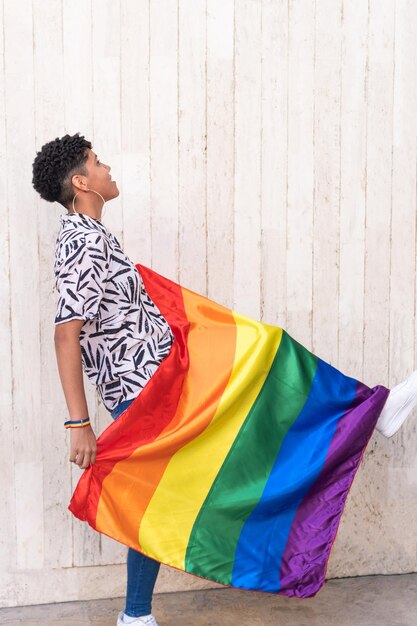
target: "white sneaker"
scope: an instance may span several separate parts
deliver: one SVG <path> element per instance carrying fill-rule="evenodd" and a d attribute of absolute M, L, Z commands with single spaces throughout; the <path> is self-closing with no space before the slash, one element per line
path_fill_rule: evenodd
<path fill-rule="evenodd" d="M 117 626 L 126 626 L 126 624 L 130 624 L 132 626 L 158 626 L 157 622 L 155 618 L 152 614 L 145 616 L 141 616 L 136 618 L 132 621 L 124 621 L 123 617 L 125 612 L 121 611 L 118 616 Z"/>
<path fill-rule="evenodd" d="M 385 404 L 379 417 L 375 428 L 383 435 L 388 438 L 392 436 L 398 431 L 417 403 L 417 369 L 409 377 L 391 389 Z"/>

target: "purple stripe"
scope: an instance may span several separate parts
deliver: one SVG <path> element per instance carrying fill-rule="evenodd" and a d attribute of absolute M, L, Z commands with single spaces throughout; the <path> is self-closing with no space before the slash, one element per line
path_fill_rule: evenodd
<path fill-rule="evenodd" d="M 381 385 L 371 388 L 358 381 L 355 397 L 351 407 L 339 421 L 329 448 L 323 468 L 316 480 L 298 508 L 291 527 L 282 560 L 280 572 L 281 585 L 280 592 L 288 596 L 313 597 L 324 584 L 329 555 L 336 535 L 348 492 L 350 488 L 368 442 L 372 435 L 378 418 L 391 390 Z"/>

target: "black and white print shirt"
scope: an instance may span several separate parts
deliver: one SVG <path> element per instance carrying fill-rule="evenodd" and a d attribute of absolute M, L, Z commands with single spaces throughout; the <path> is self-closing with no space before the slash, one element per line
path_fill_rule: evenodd
<path fill-rule="evenodd" d="M 174 339 L 170 326 L 146 291 L 140 274 L 131 260 L 126 256 L 117 239 L 100 221 L 84 213 L 60 215 L 61 226 L 57 237 L 54 269 L 58 296 L 55 325 L 74 319 L 86 320 L 80 331 L 80 343 L 83 368 L 88 378 L 96 385 L 105 407 L 110 411 L 123 401 L 135 398 L 168 354 Z"/>

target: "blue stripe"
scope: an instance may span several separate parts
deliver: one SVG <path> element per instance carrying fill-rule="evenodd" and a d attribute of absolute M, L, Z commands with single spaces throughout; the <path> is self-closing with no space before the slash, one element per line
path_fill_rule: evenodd
<path fill-rule="evenodd" d="M 339 420 L 354 400 L 357 380 L 347 376 L 318 357 L 317 367 L 309 395 L 299 415 L 285 437 L 267 481 L 261 498 L 243 526 L 236 549 L 232 580 L 232 585 L 243 588 L 251 588 L 270 591 L 280 589 L 280 565 L 293 519 L 299 505 L 318 476 L 323 467 L 329 447 Z"/>

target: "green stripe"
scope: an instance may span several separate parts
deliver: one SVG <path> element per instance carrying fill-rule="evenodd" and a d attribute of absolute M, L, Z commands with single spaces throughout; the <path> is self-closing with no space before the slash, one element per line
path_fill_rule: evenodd
<path fill-rule="evenodd" d="M 195 521 L 187 548 L 185 563 L 186 571 L 220 581 L 224 584 L 231 584 L 236 547 L 243 525 L 260 499 L 285 435 L 296 419 L 308 397 L 317 366 L 317 357 L 283 331 L 282 339 L 265 382 L 242 425 Z"/>

